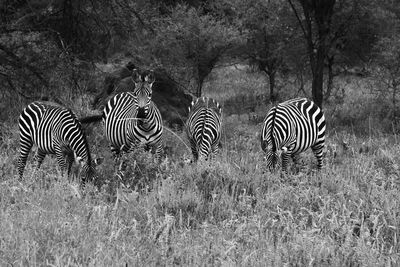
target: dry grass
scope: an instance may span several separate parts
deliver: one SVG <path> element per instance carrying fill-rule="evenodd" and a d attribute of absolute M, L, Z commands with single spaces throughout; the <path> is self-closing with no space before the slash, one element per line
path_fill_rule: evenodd
<path fill-rule="evenodd" d="M 18 151 L 18 132 L 15 124 L 3 125 L 0 158 L 1 183 L 0 190 L 0 265 L 110 266 L 133 265 L 186 265 L 311 266 L 395 266 L 399 264 L 400 204 L 400 148 L 396 135 L 376 134 L 361 138 L 348 127 L 345 131 L 329 128 L 327 156 L 324 169 L 320 172 L 315 171 L 315 160 L 311 153 L 304 153 L 301 173 L 282 176 L 266 172 L 259 143 L 260 123 L 248 121 L 248 116 L 229 116 L 224 119 L 223 150 L 213 163 L 185 164 L 185 159 L 191 155 L 183 143 L 171 134 L 166 134 L 168 157 L 160 164 L 156 164 L 148 153 L 140 151 L 125 157 L 127 164 L 124 180 L 115 179 L 116 167 L 101 132 L 101 126 L 89 132 L 91 145 L 94 154 L 105 157 L 104 163 L 98 167 L 103 186 L 100 191 L 89 184 L 85 190 L 78 189 L 77 185 L 60 176 L 54 158 L 46 158 L 41 170 L 34 172 L 32 161 L 28 162 L 23 181 L 18 182 L 15 167 Z"/>
<path fill-rule="evenodd" d="M 283 177 L 265 172 L 256 137 L 253 133 L 259 125 L 244 126 L 229 132 L 219 158 L 212 164 L 184 165 L 174 153 L 160 165 L 155 165 L 150 155 L 142 151 L 127 159 L 132 170 L 126 174 L 130 179 L 118 183 L 113 181 L 114 163 L 106 160 L 99 169 L 105 181 L 101 192 L 89 185 L 83 192 L 76 189 L 76 185 L 59 176 L 54 159 L 47 159 L 42 169 L 34 174 L 29 165 L 22 183 L 17 182 L 13 165 L 15 161 L 16 147 L 7 148 L 0 158 L 2 173 L 0 211 L 0 257 L 2 265 L 86 265 L 103 266 L 131 264 L 138 265 L 180 264 L 185 265 L 287 265 L 339 266 L 352 264 L 365 266 L 394 265 L 399 262 L 400 247 L 398 242 L 400 222 L 399 171 L 400 147 L 391 138 L 383 137 L 367 140 L 339 133 L 331 138 L 329 144 L 330 150 L 325 167 L 321 173 L 314 172 L 315 161 L 311 153 L 305 153 L 302 172 Z M 136 186 L 138 181 L 146 181 L 148 187 Z M 347 139 L 347 149 L 342 143 Z M 360 146 L 366 149 L 359 153 Z M 230 123 L 226 127 L 235 127 Z"/>

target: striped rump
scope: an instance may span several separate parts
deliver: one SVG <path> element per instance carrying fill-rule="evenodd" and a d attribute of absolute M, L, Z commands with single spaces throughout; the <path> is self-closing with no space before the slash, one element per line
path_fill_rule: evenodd
<path fill-rule="evenodd" d="M 326 126 L 324 114 L 320 108 L 313 102 L 305 98 L 296 98 L 279 104 L 270 109 L 264 121 L 261 133 L 261 147 L 266 154 L 267 166 L 271 171 L 282 165 L 282 170 L 286 171 L 287 164 L 290 157 L 297 163 L 298 155 L 307 149 L 311 148 L 317 159 L 317 165 L 319 169 L 322 167 L 323 156 L 323 152 L 325 144 L 325 130 Z M 282 163 L 279 159 L 282 158 Z"/>
<path fill-rule="evenodd" d="M 186 124 L 186 132 L 190 143 L 193 156 L 195 160 L 202 158 L 206 159 L 215 155 L 218 151 L 221 135 L 221 121 L 222 109 L 219 103 L 211 98 L 205 97 L 201 97 L 192 102 L 189 108 L 189 115 Z"/>

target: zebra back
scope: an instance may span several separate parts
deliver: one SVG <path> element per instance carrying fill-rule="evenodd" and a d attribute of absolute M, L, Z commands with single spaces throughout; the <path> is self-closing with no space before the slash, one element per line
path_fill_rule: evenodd
<path fill-rule="evenodd" d="M 189 114 L 186 126 L 186 132 L 191 145 L 191 149 L 195 160 L 199 158 L 206 158 L 214 156 L 217 152 L 221 136 L 221 124 L 222 108 L 218 102 L 211 98 L 205 97 L 201 97 L 192 102 L 191 106 L 189 108 Z"/>
<path fill-rule="evenodd" d="M 84 132 L 75 114 L 71 110 L 57 104 L 53 104 L 48 102 L 33 102 L 26 107 L 19 116 L 20 140 L 20 152 L 19 171 L 21 179 L 25 165 L 27 157 L 33 144 L 37 145 L 39 150 L 43 155 L 48 154 L 55 154 L 59 156 L 66 153 L 75 155 L 77 161 L 82 165 L 83 173 L 83 181 L 95 178 L 95 172 L 92 165 L 92 161 L 88 143 Z M 66 166 L 60 163 L 63 170 Z"/>
<path fill-rule="evenodd" d="M 204 108 L 212 110 L 219 116 L 221 117 L 222 113 L 222 109 L 219 103 L 215 100 L 211 98 L 207 97 L 201 97 L 191 102 L 191 106 L 189 106 L 189 116 L 193 113 L 198 109 Z"/>

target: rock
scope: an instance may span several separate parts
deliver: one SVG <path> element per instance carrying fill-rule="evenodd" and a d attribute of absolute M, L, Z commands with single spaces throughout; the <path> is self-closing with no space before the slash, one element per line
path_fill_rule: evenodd
<path fill-rule="evenodd" d="M 168 75 L 164 69 L 154 69 L 155 79 L 153 86 L 153 94 L 152 98 L 161 112 L 164 121 L 169 127 L 176 126 L 182 127 L 186 120 L 188 113 L 188 108 L 193 98 L 189 94 L 185 93 L 181 86 Z M 135 67 L 134 63 L 129 63 L 120 69 L 108 74 L 104 79 L 103 88 L 101 92 L 96 95 L 92 103 L 92 107 L 95 109 L 102 110 L 109 99 L 118 93 L 129 91 L 133 91 L 135 86 L 133 81 L 131 78 L 131 72 Z"/>

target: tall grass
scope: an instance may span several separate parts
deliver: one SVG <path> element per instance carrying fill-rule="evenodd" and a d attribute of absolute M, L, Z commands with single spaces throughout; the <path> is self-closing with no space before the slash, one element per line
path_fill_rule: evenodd
<path fill-rule="evenodd" d="M 187 265 L 269 265 L 273 266 L 292 265 L 354 265 L 371 266 L 396 265 L 399 261 L 400 246 L 398 242 L 400 222 L 398 211 L 400 207 L 399 190 L 399 145 L 392 139 L 384 136 L 372 139 L 365 139 L 343 133 L 339 133 L 331 137 L 329 146 L 337 145 L 336 154 L 327 154 L 325 168 L 319 173 L 314 171 L 315 159 L 310 152 L 303 156 L 303 170 L 297 174 L 290 174 L 284 177 L 266 172 L 255 132 L 259 125 L 238 126 L 227 120 L 224 149 L 213 163 L 184 164 L 180 157 L 180 151 L 174 151 L 160 164 L 155 164 L 150 154 L 139 151 L 126 158 L 129 168 L 126 180 L 116 182 L 114 160 L 107 159 L 99 169 L 104 181 L 100 191 L 89 185 L 82 193 L 76 185 L 58 174 L 55 159 L 46 159 L 43 168 L 36 173 L 29 163 L 23 182 L 17 182 L 13 165 L 16 161 L 17 150 L 14 145 L 6 147 L 0 158 L 2 174 L 0 199 L 0 257 L 2 265 L 90 265 L 101 266 L 178 264 Z M 369 149 L 360 153 L 358 148 L 363 145 Z M 343 139 L 347 141 L 347 149 L 343 148 Z M 18 137 L 10 134 L 10 140 Z M 146 186 L 137 186 L 142 182 Z"/>
<path fill-rule="evenodd" d="M 60 176 L 55 159 L 48 156 L 40 170 L 36 171 L 30 158 L 22 181 L 18 181 L 15 169 L 18 153 L 18 130 L 15 124 L 3 125 L 0 158 L 0 265 L 112 266 L 131 265 L 186 265 L 309 266 L 397 266 L 400 262 L 400 214 L 400 181 L 400 149 L 396 135 L 371 132 L 362 137 L 346 125 L 336 128 L 329 124 L 325 165 L 321 173 L 315 170 L 316 160 L 310 151 L 302 155 L 301 172 L 282 175 L 266 171 L 259 143 L 260 122 L 249 122 L 247 116 L 224 116 L 223 149 L 214 161 L 189 164 L 190 152 L 181 140 L 186 140 L 183 132 L 176 132 L 180 139 L 167 131 L 165 135 L 167 155 L 160 164 L 153 161 L 153 155 L 141 150 L 125 156 L 124 176 L 120 179 L 115 176 L 119 167 L 113 160 L 100 125 L 87 129 L 92 150 L 96 157 L 105 157 L 98 169 L 102 186 L 100 190 L 90 184 L 82 191 L 75 182 Z"/>

